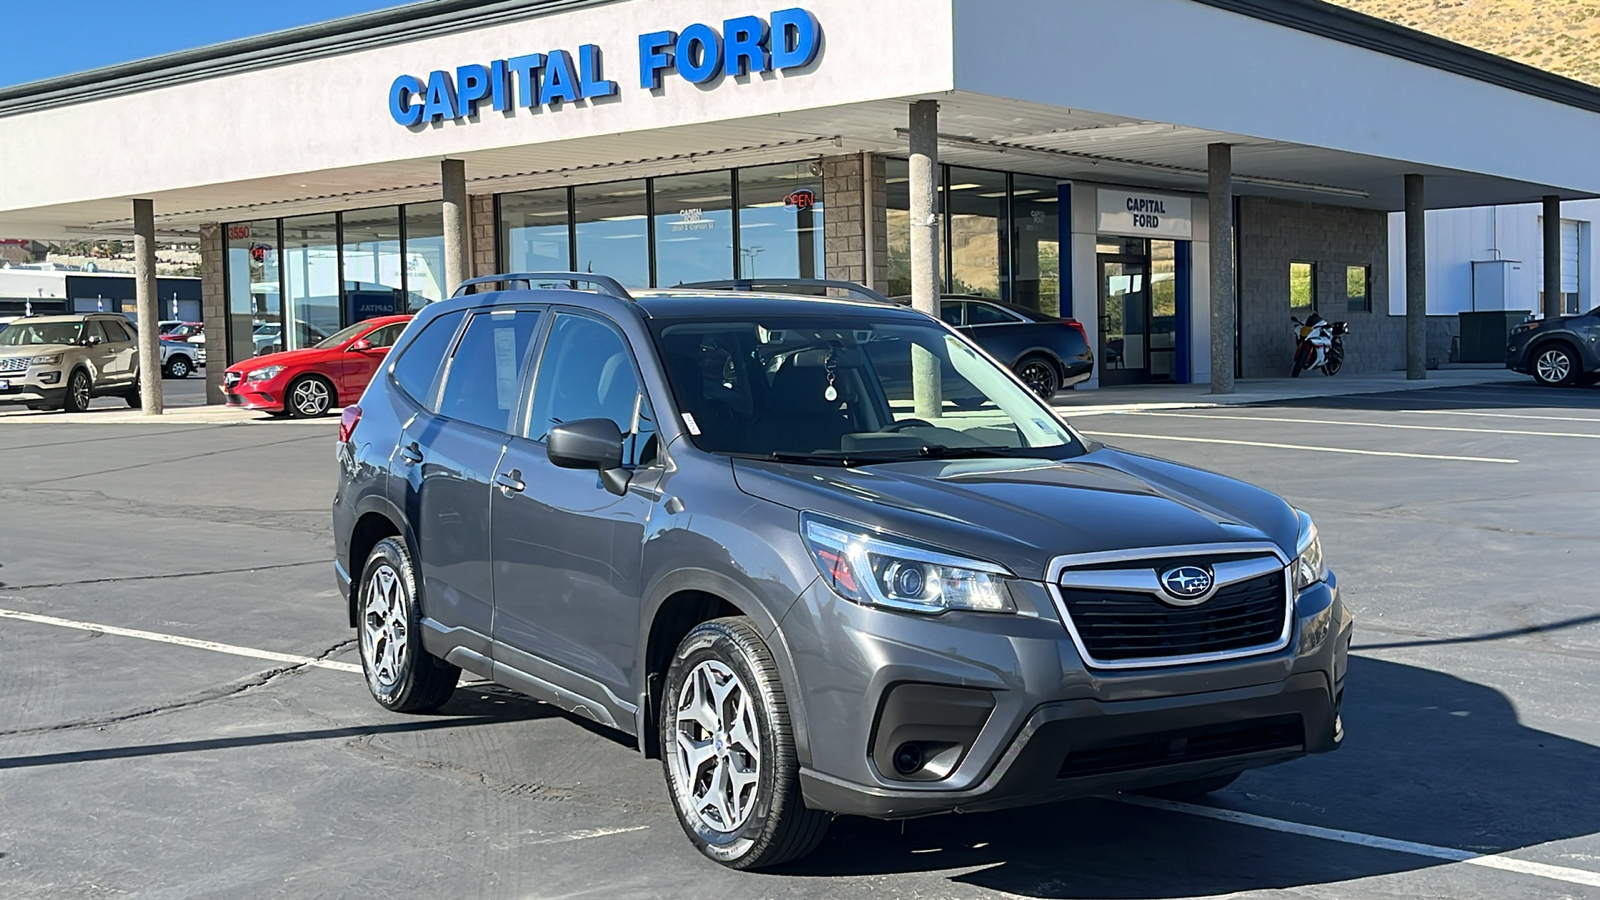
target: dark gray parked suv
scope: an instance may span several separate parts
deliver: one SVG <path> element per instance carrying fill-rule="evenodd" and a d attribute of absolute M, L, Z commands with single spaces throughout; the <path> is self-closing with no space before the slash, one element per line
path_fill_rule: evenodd
<path fill-rule="evenodd" d="M 1135 789 L 1180 798 L 1221 788 L 1244 770 L 1335 749 L 1343 738 L 1339 712 L 1352 625 L 1309 518 L 1272 494 L 1228 478 L 1096 444 L 1076 434 L 1022 384 L 944 323 L 892 304 L 719 292 L 659 291 L 632 295 L 597 275 L 500 276 L 530 288 L 454 297 L 420 312 L 341 429 L 335 519 L 337 574 L 372 695 L 389 710 L 421 712 L 446 702 L 464 669 L 634 736 L 642 753 L 662 757 L 670 795 L 689 839 L 711 859 L 738 868 L 776 864 L 811 851 L 835 813 L 892 818 L 998 808 Z M 937 395 L 954 380 L 983 404 L 955 404 Z"/>

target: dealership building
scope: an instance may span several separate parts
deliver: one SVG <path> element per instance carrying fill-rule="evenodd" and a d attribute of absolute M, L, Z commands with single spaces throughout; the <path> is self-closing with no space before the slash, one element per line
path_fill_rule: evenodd
<path fill-rule="evenodd" d="M 1097 353 L 1096 377 L 1082 387 L 1149 382 L 1207 383 L 1288 374 L 1291 316 L 1313 310 L 1352 323 L 1347 371 L 1422 370 L 1449 356 L 1460 312 L 1489 294 L 1430 264 L 1430 255 L 1490 255 L 1429 231 L 1478 235 L 1486 207 L 1532 235 L 1501 308 L 1533 308 L 1549 284 L 1561 303 L 1590 305 L 1585 200 L 1600 194 L 1600 174 L 1583 148 L 1600 146 L 1600 90 L 1313 0 L 798 0 L 800 7 L 735 0 L 434 0 L 0 91 L 0 235 L 42 239 L 118 237 L 197 241 L 202 255 L 202 309 L 211 360 L 245 361 L 264 327 L 302 347 L 354 321 L 444 298 L 463 278 L 507 271 L 591 271 L 639 288 L 729 278 L 834 278 L 903 296 L 914 286 L 995 298 L 1081 320 Z M 210 366 L 208 398 L 220 403 L 222 366 Z"/>

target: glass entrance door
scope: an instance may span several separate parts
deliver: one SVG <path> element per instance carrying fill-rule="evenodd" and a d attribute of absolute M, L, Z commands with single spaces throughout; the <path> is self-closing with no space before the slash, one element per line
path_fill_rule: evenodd
<path fill-rule="evenodd" d="M 1149 333 L 1150 311 L 1149 261 L 1148 257 L 1100 254 L 1099 259 L 1099 331 L 1101 338 L 1099 353 L 1100 382 L 1106 386 L 1151 381 Z"/>

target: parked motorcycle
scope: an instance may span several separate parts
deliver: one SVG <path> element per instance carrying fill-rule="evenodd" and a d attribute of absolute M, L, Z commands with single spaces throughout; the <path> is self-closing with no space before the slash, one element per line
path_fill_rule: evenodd
<path fill-rule="evenodd" d="M 1295 326 L 1296 342 L 1291 377 L 1298 377 L 1303 371 L 1320 367 L 1329 376 L 1336 374 L 1342 366 L 1344 351 L 1342 337 L 1350 332 L 1347 322 L 1330 322 L 1313 311 L 1303 323 L 1298 318 L 1290 317 Z"/>

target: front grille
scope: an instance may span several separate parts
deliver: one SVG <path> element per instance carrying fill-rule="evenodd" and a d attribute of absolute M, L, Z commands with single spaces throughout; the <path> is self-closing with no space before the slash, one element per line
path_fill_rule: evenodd
<path fill-rule="evenodd" d="M 242 375 L 237 372 L 227 372 L 224 377 L 224 384 L 226 388 L 232 388 L 238 385 L 242 380 Z"/>
<path fill-rule="evenodd" d="M 12 357 L 10 358 L 0 358 L 0 373 L 7 373 L 24 372 L 28 367 L 28 357 Z"/>
<path fill-rule="evenodd" d="M 1085 651 L 1096 663 L 1181 657 L 1263 648 L 1276 644 L 1282 636 L 1287 613 L 1286 586 L 1287 570 L 1282 569 L 1220 588 L 1215 595 L 1196 607 L 1176 608 L 1147 593 L 1086 588 L 1059 588 L 1062 601 Z"/>
<path fill-rule="evenodd" d="M 1057 774 L 1058 778 L 1079 777 L 1160 766 L 1303 748 L 1305 741 L 1303 722 L 1298 714 L 1150 736 L 1116 744 L 1075 748 L 1069 752 Z"/>

